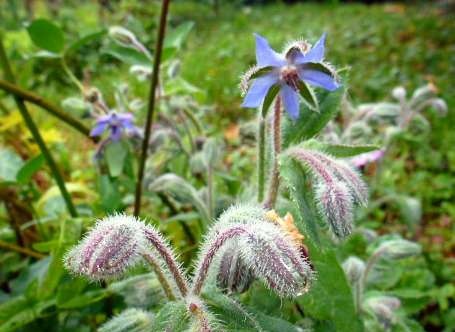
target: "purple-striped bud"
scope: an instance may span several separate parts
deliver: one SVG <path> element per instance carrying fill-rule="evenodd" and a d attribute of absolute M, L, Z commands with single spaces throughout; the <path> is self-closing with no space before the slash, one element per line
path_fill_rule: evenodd
<path fill-rule="evenodd" d="M 339 238 L 343 238 L 349 235 L 352 231 L 353 217 L 352 213 L 353 207 L 353 203 L 346 185 L 341 182 L 333 183 L 329 186 L 325 184 L 320 184 L 316 190 L 315 196 L 318 204 L 319 210 L 322 215 L 327 221 L 333 233 Z"/>
<path fill-rule="evenodd" d="M 315 197 L 318 203 L 317 206 L 320 213 L 328 223 L 333 233 L 338 237 L 344 237 L 350 234 L 352 230 L 353 218 L 353 209 L 354 203 L 366 205 L 368 200 L 368 191 L 366 185 L 357 172 L 344 162 L 318 151 L 317 150 L 298 148 L 292 148 L 288 150 L 288 155 L 299 162 L 310 172 L 314 179 Z"/>
<path fill-rule="evenodd" d="M 119 276 L 131 266 L 138 262 L 146 245 L 146 238 L 144 232 L 144 224 L 135 217 L 117 214 L 98 221 L 95 226 L 78 245 L 68 252 L 65 258 L 65 266 L 72 272 L 76 274 L 82 274 L 93 280 L 100 280 Z"/>
<path fill-rule="evenodd" d="M 234 292 L 241 293 L 248 289 L 254 278 L 254 276 L 251 270 L 246 264 L 239 251 L 234 245 L 230 245 L 225 249 L 220 261 L 217 277 L 217 286 L 231 293 Z"/>
<path fill-rule="evenodd" d="M 239 205 L 229 209 L 221 215 L 218 221 L 209 232 L 200 256 L 196 269 L 192 293 L 199 294 L 210 267 L 216 256 L 221 254 L 221 260 L 217 268 L 218 283 L 220 279 L 229 286 L 230 279 L 233 288 L 243 286 L 246 278 L 237 274 L 243 271 L 247 276 L 251 275 L 262 280 L 273 290 L 281 296 L 292 297 L 298 296 L 306 290 L 312 277 L 312 271 L 310 266 L 291 237 L 286 234 L 279 226 L 270 222 L 267 218 L 265 210 L 258 206 L 246 205 Z M 230 247 L 236 249 L 231 251 Z"/>

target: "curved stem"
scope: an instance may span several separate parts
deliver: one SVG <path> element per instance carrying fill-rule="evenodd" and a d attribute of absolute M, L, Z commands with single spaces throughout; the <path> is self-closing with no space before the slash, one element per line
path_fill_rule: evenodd
<path fill-rule="evenodd" d="M 167 297 L 170 301 L 172 301 L 176 298 L 174 294 L 171 286 L 164 272 L 161 267 L 159 262 L 149 253 L 143 253 L 143 255 L 142 255 L 146 261 L 150 264 L 156 274 L 159 281 L 162 286 L 165 293 Z"/>
<path fill-rule="evenodd" d="M 164 241 L 161 236 L 158 232 L 151 228 L 146 228 L 145 233 L 147 238 L 153 246 L 161 256 L 166 264 L 176 283 L 183 298 L 187 294 L 188 290 L 188 285 L 186 280 L 171 250 L 168 246 Z"/>
<path fill-rule="evenodd" d="M 37 126 L 34 122 L 22 98 L 15 95 L 15 101 L 23 119 L 36 143 L 39 147 L 44 157 L 59 188 L 69 213 L 73 217 L 77 217 L 78 215 L 69 193 L 65 185 L 65 183 L 56 163 L 42 137 Z M 0 34 L 0 62 L 3 68 L 7 80 L 14 83 L 15 79 L 8 60 L 6 54 L 3 44 L 2 36 Z"/>
<path fill-rule="evenodd" d="M 373 254 L 369 259 L 366 266 L 361 278 L 358 282 L 358 286 L 356 290 L 357 291 L 356 296 L 356 300 L 358 304 L 358 310 L 360 313 L 363 299 L 363 293 L 366 287 L 367 279 L 369 274 L 374 266 L 380 258 L 384 251 L 383 250 L 379 250 Z"/>
<path fill-rule="evenodd" d="M 46 257 L 46 256 L 38 252 L 33 251 L 29 249 L 18 246 L 4 241 L 0 240 L 0 248 L 13 251 L 32 257 L 39 259 Z"/>
<path fill-rule="evenodd" d="M 142 150 L 139 166 L 138 177 L 136 186 L 134 210 L 134 215 L 138 216 L 141 208 L 142 188 L 146 161 L 148 154 L 148 148 L 151 132 L 151 126 L 152 128 L 155 109 L 156 90 L 159 79 L 159 72 L 165 31 L 167 14 L 170 0 L 162 0 L 162 6 L 157 39 L 156 43 L 151 82 L 149 96 L 148 110 L 146 119 L 145 130 L 145 134 L 143 139 Z"/>
<path fill-rule="evenodd" d="M 95 141 L 95 139 L 89 136 L 91 130 L 82 123 L 82 122 L 66 113 L 57 106 L 46 100 L 42 97 L 22 88 L 17 85 L 2 79 L 0 79 L 0 89 L 10 93 L 17 97 L 34 104 L 49 112 L 52 115 L 66 123 L 84 135 L 91 139 Z"/>
<path fill-rule="evenodd" d="M 193 284 L 191 293 L 195 295 L 199 295 L 205 280 L 208 274 L 211 263 L 222 246 L 229 240 L 242 234 L 248 233 L 247 229 L 243 226 L 236 226 L 229 228 L 221 233 L 217 235 L 214 241 L 210 242 L 208 249 L 203 251 L 205 253 L 200 262 L 196 271 Z"/>
<path fill-rule="evenodd" d="M 281 99 L 279 95 L 275 101 L 274 109 L 273 128 L 273 167 L 271 175 L 271 179 L 269 185 L 267 198 L 264 204 L 265 207 L 270 209 L 274 207 L 276 203 L 279 187 L 280 182 L 279 173 L 279 165 L 278 163 L 279 155 L 281 152 Z"/>
<path fill-rule="evenodd" d="M 64 54 L 61 58 L 61 64 L 64 71 L 73 83 L 77 86 L 81 93 L 85 92 L 84 91 L 84 88 L 82 84 L 68 67 L 65 59 L 65 55 Z"/>
<path fill-rule="evenodd" d="M 258 191 L 258 196 L 257 198 L 259 203 L 263 201 L 264 197 L 265 183 L 265 120 L 261 113 L 259 117 L 258 140 L 258 157 L 257 161 Z"/>

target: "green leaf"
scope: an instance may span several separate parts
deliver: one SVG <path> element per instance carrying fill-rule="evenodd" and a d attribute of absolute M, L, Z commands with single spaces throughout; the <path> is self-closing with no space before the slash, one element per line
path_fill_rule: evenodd
<path fill-rule="evenodd" d="M 76 51 L 80 48 L 99 39 L 107 34 L 107 29 L 103 29 L 98 31 L 86 34 L 77 40 L 70 44 L 66 50 L 65 49 L 65 53 L 75 52 Z"/>
<path fill-rule="evenodd" d="M 186 306 L 182 300 L 177 302 L 169 302 L 161 308 L 159 312 L 156 314 L 153 325 L 153 329 L 150 331 L 167 331 L 180 332 L 187 331 L 188 320 L 188 316 Z"/>
<path fill-rule="evenodd" d="M 312 192 L 307 184 L 307 175 L 302 167 L 299 163 L 288 156 L 284 155 L 280 158 L 280 174 L 290 193 L 291 200 L 296 204 L 300 213 L 295 219 L 296 225 L 300 231 L 308 237 L 308 238 L 316 243 L 320 243 L 318 228 L 319 220 L 319 216 L 314 207 L 312 195 Z"/>
<path fill-rule="evenodd" d="M 102 53 L 107 54 L 127 64 L 132 65 L 137 65 L 137 64 L 141 65 L 150 66 L 151 62 L 146 55 L 140 52 L 135 49 L 118 45 L 112 43 L 102 50 Z"/>
<path fill-rule="evenodd" d="M 314 111 L 319 112 L 319 108 L 318 101 L 313 89 L 307 84 L 303 81 L 299 81 L 298 87 L 299 89 L 300 94 L 302 97 L 304 101 L 309 108 Z"/>
<path fill-rule="evenodd" d="M 22 167 L 18 172 L 16 176 L 17 182 L 22 183 L 20 184 L 25 184 L 30 181 L 31 177 L 42 167 L 45 161 L 44 157 L 41 153 L 40 155 L 28 160 Z"/>
<path fill-rule="evenodd" d="M 68 301 L 58 304 L 59 308 L 66 309 L 71 309 L 84 308 L 92 304 L 100 301 L 108 296 L 108 292 L 104 289 L 96 290 L 85 292 L 78 296 L 72 298 Z"/>
<path fill-rule="evenodd" d="M 111 180 L 108 175 L 103 175 L 99 177 L 98 183 L 100 194 L 101 204 L 107 214 L 108 213 L 118 210 L 121 206 L 121 202 L 122 196 L 119 191 L 117 183 L 114 178 Z"/>
<path fill-rule="evenodd" d="M 335 73 L 334 72 L 332 68 L 326 64 L 321 62 L 317 63 L 307 63 L 305 64 L 305 68 L 308 69 L 319 71 L 329 75 L 333 77 Z"/>
<path fill-rule="evenodd" d="M 203 222 L 200 226 L 203 230 L 210 223 L 210 219 L 208 211 L 206 206 L 202 199 L 200 198 L 196 189 L 188 182 L 184 179 L 173 173 L 169 173 L 160 176 L 153 181 L 149 187 L 149 189 L 154 191 L 161 192 L 166 192 L 172 195 L 178 199 L 191 203 L 198 211 Z"/>
<path fill-rule="evenodd" d="M 166 48 L 171 48 L 180 49 L 185 41 L 190 32 L 193 28 L 194 26 L 194 22 L 189 21 L 191 22 L 186 22 L 181 24 L 177 27 L 169 32 L 166 36 L 163 47 Z"/>
<path fill-rule="evenodd" d="M 64 47 L 65 43 L 64 35 L 62 30 L 56 25 L 52 22 L 48 20 L 44 19 L 37 19 L 32 22 L 27 28 L 28 33 L 31 39 L 36 46 L 40 48 L 54 53 L 58 53 L 62 51 Z"/>
<path fill-rule="evenodd" d="M 323 91 L 319 96 L 319 106 L 320 112 L 316 113 L 306 106 L 302 107 L 299 117 L 295 122 L 285 117 L 283 123 L 283 147 L 285 148 L 294 143 L 299 143 L 304 140 L 310 139 L 319 133 L 334 116 L 335 116 L 339 109 L 340 102 L 344 92 L 343 88 L 340 88 L 333 92 Z"/>
<path fill-rule="evenodd" d="M 16 182 L 17 174 L 24 164 L 24 163 L 20 156 L 12 150 L 5 148 L 0 148 L 0 181 Z"/>
<path fill-rule="evenodd" d="M 315 140 L 310 140 L 303 143 L 302 145 L 309 148 L 318 150 L 322 152 L 328 153 L 334 157 L 341 158 L 346 158 L 355 156 L 364 153 L 370 152 L 379 149 L 379 147 L 375 145 L 354 145 L 334 144 L 330 144 L 322 142 Z"/>
<path fill-rule="evenodd" d="M 227 328 L 235 330 L 246 329 L 248 328 L 258 332 L 264 331 L 261 327 L 255 316 L 234 299 L 221 293 L 215 291 L 211 291 L 203 294 L 205 303 L 210 306 L 211 312 L 212 312 L 222 318 L 224 324 Z"/>
<path fill-rule="evenodd" d="M 329 321 L 333 324 L 336 332 L 357 332 L 363 331 L 362 323 L 358 315 L 355 310 L 351 288 L 346 278 L 343 270 L 336 257 L 335 248 L 331 248 L 321 249 L 308 242 L 310 259 L 316 271 L 317 276 L 310 288 L 309 292 L 300 298 L 299 302 L 305 309 L 305 313 L 317 320 Z M 332 245 L 327 242 L 326 247 Z"/>
<path fill-rule="evenodd" d="M 110 175 L 113 177 L 116 177 L 122 174 L 126 157 L 128 153 L 128 149 L 126 145 L 121 141 L 113 142 L 107 145 L 105 152 L 105 156 Z"/>
<path fill-rule="evenodd" d="M 262 117 L 264 117 L 265 118 L 272 103 L 278 93 L 280 89 L 280 86 L 278 85 L 273 85 L 269 90 L 266 96 L 265 97 L 262 107 Z"/>

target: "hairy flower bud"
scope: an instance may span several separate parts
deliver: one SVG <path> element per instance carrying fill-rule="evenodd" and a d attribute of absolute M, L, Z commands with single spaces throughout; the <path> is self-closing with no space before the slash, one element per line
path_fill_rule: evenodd
<path fill-rule="evenodd" d="M 148 80 L 151 76 L 152 72 L 152 68 L 148 66 L 140 65 L 132 65 L 129 70 L 130 74 L 134 75 L 140 82 Z"/>
<path fill-rule="evenodd" d="M 234 245 L 230 245 L 225 250 L 221 258 L 217 276 L 217 285 L 222 289 L 226 289 L 229 293 L 234 292 L 241 293 L 248 289 L 254 278 L 254 276 L 250 268 L 246 264 L 239 251 Z"/>
<path fill-rule="evenodd" d="M 389 296 L 374 296 L 376 297 L 371 297 L 366 300 L 363 306 L 368 310 L 372 311 L 379 321 L 385 328 L 389 328 L 395 321 L 395 316 L 394 312 L 400 307 L 401 303 L 399 299 L 395 297 Z"/>
<path fill-rule="evenodd" d="M 117 214 L 98 221 L 95 226 L 82 241 L 65 256 L 65 266 L 72 272 L 76 274 L 82 274 L 93 280 L 99 280 L 119 276 L 131 266 L 135 264 L 141 258 L 141 254 L 146 244 L 146 238 L 144 234 L 144 224 L 134 217 Z"/>
<path fill-rule="evenodd" d="M 352 256 L 351 256 L 344 262 L 342 266 L 350 283 L 353 284 L 360 280 L 364 272 L 365 268 L 365 263 L 360 259 L 356 257 Z"/>
<path fill-rule="evenodd" d="M 327 221 L 332 231 L 337 237 L 342 238 L 350 234 L 352 230 L 352 222 L 353 218 L 352 214 L 353 204 L 346 185 L 341 182 L 333 183 L 329 186 L 325 184 L 321 184 L 316 190 L 315 196 L 317 200 L 320 213 Z"/>
<path fill-rule="evenodd" d="M 376 249 L 374 254 L 380 254 L 385 257 L 393 259 L 402 259 L 406 258 L 420 254 L 421 250 L 421 246 L 418 244 L 407 240 L 401 239 L 394 239 L 392 240 L 388 240 L 380 244 L 380 246 Z"/>
<path fill-rule="evenodd" d="M 246 269 L 255 277 L 261 279 L 273 290 L 281 296 L 295 297 L 306 291 L 309 282 L 312 277 L 312 270 L 294 242 L 279 226 L 272 223 L 267 219 L 265 210 L 259 206 L 249 205 L 238 205 L 229 209 L 221 215 L 218 221 L 211 229 L 208 234 L 197 265 L 193 287 L 193 293 L 198 294 L 205 279 L 214 257 L 221 252 L 229 253 L 229 248 L 236 248 L 232 253 L 238 255 Z M 223 255 L 216 275 L 223 274 L 224 283 L 230 278 L 236 277 L 235 273 L 231 275 L 230 271 L 240 271 L 231 255 Z"/>
<path fill-rule="evenodd" d="M 351 233 L 353 221 L 353 209 L 354 203 L 365 205 L 368 200 L 368 191 L 364 182 L 360 177 L 358 173 L 347 164 L 328 155 L 316 150 L 299 148 L 290 148 L 287 153 L 291 157 L 302 164 L 313 176 L 315 181 L 315 198 L 317 199 L 319 212 L 324 217 L 333 233 L 338 237 L 345 237 Z"/>
<path fill-rule="evenodd" d="M 111 38 L 116 42 L 123 46 L 130 47 L 134 47 L 134 46 L 137 41 L 137 39 L 133 32 L 129 30 L 119 26 L 112 26 L 111 28 L 110 26 L 108 33 Z"/>
<path fill-rule="evenodd" d="M 406 91 L 404 87 L 400 86 L 395 88 L 392 90 L 392 96 L 396 99 L 400 101 L 401 101 L 405 100 L 406 96 Z"/>
<path fill-rule="evenodd" d="M 132 331 L 139 332 L 144 332 L 151 331 L 153 321 L 153 317 L 152 313 L 143 310 L 132 308 L 127 309 L 104 324 L 98 329 L 98 332 L 128 332 Z"/>

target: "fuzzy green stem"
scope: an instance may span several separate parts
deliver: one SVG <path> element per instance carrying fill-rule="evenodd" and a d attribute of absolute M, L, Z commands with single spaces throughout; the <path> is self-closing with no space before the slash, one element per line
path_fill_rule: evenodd
<path fill-rule="evenodd" d="M 159 80 L 159 74 L 163 43 L 165 34 L 166 22 L 170 0 L 163 0 L 162 5 L 157 39 L 154 56 L 153 69 L 150 88 L 149 97 L 148 110 L 146 118 L 146 122 L 144 132 L 145 132 L 142 147 L 142 151 L 139 166 L 138 177 L 136 186 L 134 210 L 134 215 L 138 216 L 140 212 L 141 206 L 142 191 L 145 166 L 148 154 L 148 148 L 155 110 L 156 90 Z"/>
<path fill-rule="evenodd" d="M 82 84 L 68 67 L 65 59 L 65 55 L 64 54 L 61 58 L 61 64 L 64 71 L 70 79 L 78 88 L 81 92 L 82 93 L 84 93 L 84 88 Z"/>
<path fill-rule="evenodd" d="M 260 203 L 264 200 L 265 180 L 265 120 L 261 113 L 259 117 L 258 139 L 258 153 L 257 166 L 258 188 L 258 202 Z"/>
<path fill-rule="evenodd" d="M 158 280 L 163 288 L 165 294 L 170 301 L 172 301 L 176 298 L 171 286 L 164 272 L 161 267 L 159 262 L 155 259 L 153 255 L 148 253 L 144 253 L 143 256 L 146 261 L 150 264 L 154 271 L 157 276 Z"/>
<path fill-rule="evenodd" d="M 275 206 L 278 194 L 280 182 L 279 165 L 278 161 L 279 159 L 279 155 L 281 151 L 281 99 L 279 95 L 275 101 L 274 107 L 273 130 L 273 168 L 271 174 L 271 179 L 269 183 L 267 199 L 264 205 L 266 208 L 271 209 Z"/>
<path fill-rule="evenodd" d="M 357 308 L 358 312 L 362 312 L 362 308 L 363 294 L 366 287 L 368 276 L 374 266 L 380 258 L 384 252 L 384 250 L 379 250 L 371 256 L 368 261 L 364 271 L 360 279 L 357 283 L 358 283 L 358 286 L 356 290 L 356 296 Z"/>
<path fill-rule="evenodd" d="M 34 104 L 47 111 L 52 115 L 66 123 L 84 135 L 94 140 L 94 139 L 90 137 L 90 129 L 83 124 L 82 122 L 66 113 L 57 106 L 46 100 L 42 97 L 22 88 L 17 85 L 2 79 L 0 79 L 0 89 L 10 93 L 17 97 Z"/>
<path fill-rule="evenodd" d="M 33 138 L 40 149 L 44 157 L 59 188 L 68 210 L 72 217 L 77 217 L 77 212 L 74 206 L 70 195 L 66 188 L 65 183 L 56 163 L 53 158 L 40 133 L 38 128 L 34 122 L 22 98 L 15 95 L 14 98 L 20 113 Z M 6 54 L 3 44 L 3 39 L 0 34 L 0 63 L 3 68 L 6 79 L 15 84 L 15 79 L 8 60 Z"/>

